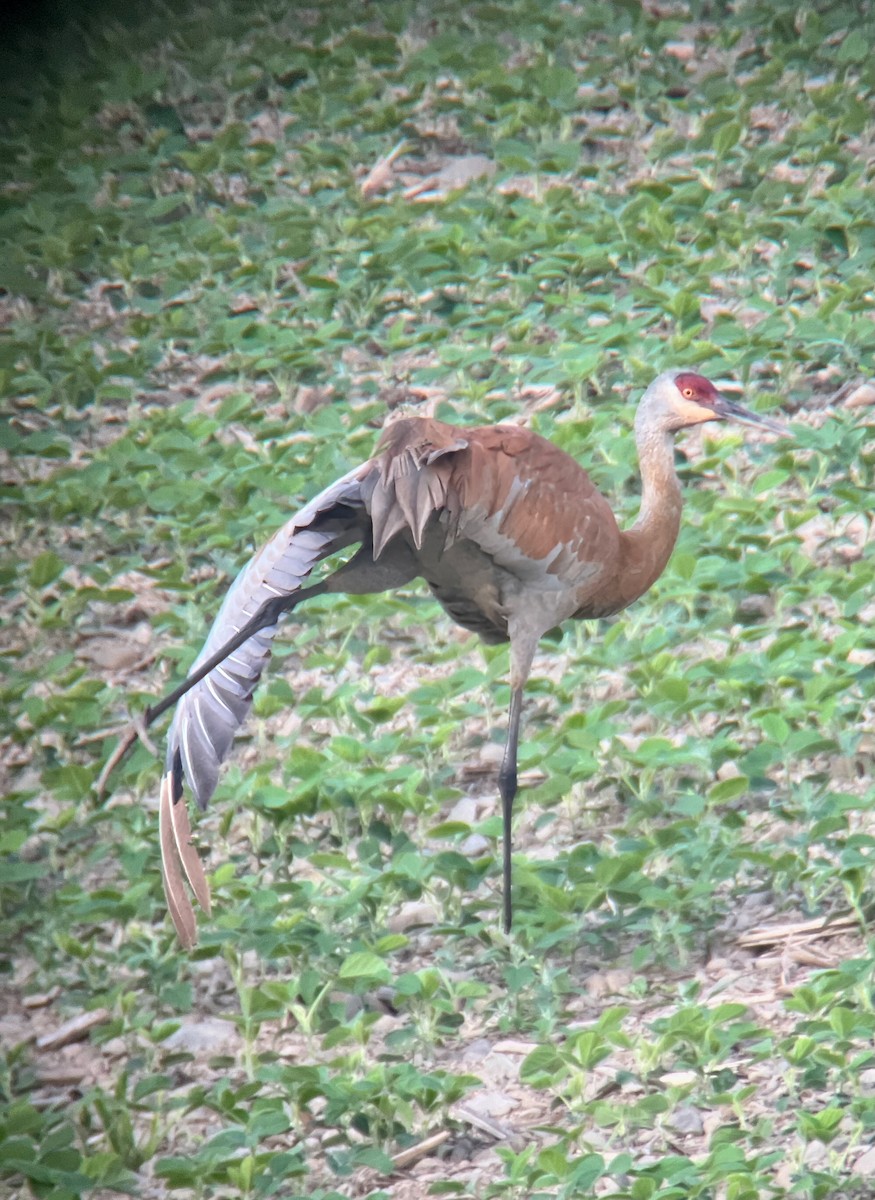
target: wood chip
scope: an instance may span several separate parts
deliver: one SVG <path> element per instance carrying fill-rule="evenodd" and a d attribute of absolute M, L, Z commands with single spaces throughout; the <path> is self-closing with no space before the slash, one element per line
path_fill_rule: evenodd
<path fill-rule="evenodd" d="M 479 1096 L 475 1094 L 463 1103 L 456 1104 L 450 1111 L 450 1115 L 456 1120 L 469 1125 L 497 1142 L 503 1142 L 519 1153 L 524 1147 L 526 1139 L 516 1127 L 502 1120 L 492 1110 L 497 1109 L 500 1114 L 511 1108 L 518 1109 L 518 1102 L 508 1097 L 503 1097 L 498 1093 L 484 1093 Z"/>
<path fill-rule="evenodd" d="M 30 1010 L 46 1007 L 52 1003 L 60 994 L 61 990 L 59 986 L 55 986 L 50 991 L 43 993 L 38 993 L 26 996 L 22 1000 L 23 1007 Z"/>
<path fill-rule="evenodd" d="M 513 1039 L 504 1039 L 494 1044 L 492 1048 L 493 1052 L 502 1053 L 528 1055 L 538 1047 L 539 1043 L 536 1043 Z"/>
<path fill-rule="evenodd" d="M 36 1073 L 35 1087 L 50 1087 L 79 1086 L 86 1079 L 86 1073 L 71 1067 L 52 1070 L 41 1070 Z"/>
<path fill-rule="evenodd" d="M 684 41 L 674 41 L 665 43 L 664 50 L 665 54 L 685 63 L 692 61 L 695 57 L 696 53 L 696 48 L 693 43 Z"/>
<path fill-rule="evenodd" d="M 79 1015 L 68 1020 L 52 1032 L 37 1039 L 36 1045 L 39 1050 L 55 1050 L 75 1042 L 84 1040 L 90 1031 L 97 1026 L 107 1022 L 110 1018 L 109 1010 L 105 1008 L 100 1008 Z"/>
<path fill-rule="evenodd" d="M 453 1115 L 458 1119 L 464 1121 L 480 1131 L 498 1141 L 506 1141 L 511 1137 L 513 1132 L 501 1122 L 482 1113 L 476 1111 L 465 1105 L 457 1105 L 453 1110 Z"/>
<path fill-rule="evenodd" d="M 775 945 L 782 942 L 803 938 L 812 939 L 820 937 L 834 937 L 855 928 L 857 923 L 855 918 L 847 913 L 837 916 L 755 927 L 738 937 L 738 945 L 748 948 Z"/>
<path fill-rule="evenodd" d="M 394 1155 L 392 1159 L 394 1167 L 398 1170 L 404 1170 L 430 1154 L 451 1137 L 450 1131 L 444 1130 Z"/>
<path fill-rule="evenodd" d="M 802 946 L 791 944 L 787 946 L 786 954 L 794 963 L 825 969 L 835 967 L 839 960 L 836 956 L 817 952 Z"/>
<path fill-rule="evenodd" d="M 844 402 L 846 408 L 856 408 L 870 406 L 875 404 L 875 384 L 869 383 L 863 383 L 852 391 Z"/>

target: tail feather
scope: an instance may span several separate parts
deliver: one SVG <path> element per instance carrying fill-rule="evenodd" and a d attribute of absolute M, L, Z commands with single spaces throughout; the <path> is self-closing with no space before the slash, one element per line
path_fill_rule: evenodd
<path fill-rule="evenodd" d="M 197 861 L 194 876 L 198 884 L 198 888 L 209 904 L 209 891 L 199 859 L 190 842 L 190 827 L 186 838 L 184 829 L 178 833 L 174 823 L 179 820 L 187 824 L 188 818 L 184 800 L 174 803 L 172 796 L 172 777 L 169 771 L 162 777 L 159 802 L 159 835 L 162 864 L 162 878 L 167 907 L 181 943 L 186 950 L 191 948 L 197 943 L 197 923 L 193 907 L 184 885 L 183 868 L 191 881 L 190 865 L 180 856 L 179 847 L 181 842 Z M 178 817 L 177 810 L 182 810 Z"/>

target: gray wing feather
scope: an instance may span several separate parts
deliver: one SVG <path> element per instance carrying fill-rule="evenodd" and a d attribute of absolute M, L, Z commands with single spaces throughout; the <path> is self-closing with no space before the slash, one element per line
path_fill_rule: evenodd
<path fill-rule="evenodd" d="M 361 539 L 361 527 L 351 511 L 344 523 L 334 510 L 343 505 L 353 510 L 362 508 L 360 480 L 370 465 L 364 463 L 324 490 L 282 527 L 243 568 L 229 590 L 192 671 L 219 651 L 272 596 L 291 597 L 306 581 L 315 565 L 334 551 Z M 177 778 L 180 764 L 201 808 L 206 805 L 216 786 L 220 765 L 250 707 L 252 695 L 270 653 L 277 626 L 273 625 L 258 631 L 180 699 L 168 736 L 167 770 Z"/>

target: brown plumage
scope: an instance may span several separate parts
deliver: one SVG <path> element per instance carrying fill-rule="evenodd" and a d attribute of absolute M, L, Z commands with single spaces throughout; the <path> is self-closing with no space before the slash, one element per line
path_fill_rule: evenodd
<path fill-rule="evenodd" d="M 641 510 L 631 529 L 621 532 L 606 500 L 574 459 L 532 431 L 512 426 L 462 428 L 425 418 L 400 419 L 386 428 L 374 456 L 325 489 L 274 535 L 239 574 L 185 683 L 146 713 L 146 723 L 180 700 L 169 734 L 166 773 L 161 787 L 160 815 L 163 874 L 169 910 L 183 945 L 195 944 L 196 923 L 183 872 L 202 907 L 209 911 L 209 891 L 200 861 L 192 847 L 182 791 L 187 777 L 202 808 L 216 786 L 219 767 L 245 714 L 268 656 L 278 617 L 312 595 L 340 592 L 366 594 L 401 586 L 421 575 L 451 618 L 489 643 L 509 641 L 511 698 L 505 752 L 499 776 L 504 825 L 504 926 L 511 929 L 511 824 L 523 690 L 540 637 L 565 620 L 602 617 L 620 611 L 644 593 L 664 569 L 678 534 L 682 498 L 673 460 L 673 435 L 680 429 L 706 421 L 736 419 L 782 432 L 783 428 L 727 399 L 699 374 L 674 370 L 657 377 L 638 405 L 635 428 L 642 479 Z M 359 543 L 350 560 L 319 583 L 304 586 L 314 567 L 336 550 Z"/>

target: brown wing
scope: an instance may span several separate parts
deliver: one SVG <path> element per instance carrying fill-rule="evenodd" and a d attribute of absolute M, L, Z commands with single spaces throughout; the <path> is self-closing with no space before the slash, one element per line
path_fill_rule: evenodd
<path fill-rule="evenodd" d="M 527 429 L 511 426 L 460 428 L 434 420 L 412 418 L 390 424 L 379 446 L 380 471 L 363 483 L 363 497 L 371 515 L 375 558 L 398 532 L 410 529 L 417 549 L 422 545 L 424 531 L 431 517 L 443 512 L 450 541 L 458 536 L 490 542 L 486 552 L 510 567 L 537 564 L 534 571 L 570 579 L 607 559 L 618 543 L 619 531 L 610 506 L 577 462 L 554 444 Z"/>
<path fill-rule="evenodd" d="M 620 535 L 612 511 L 583 469 L 565 452 L 529 430 L 512 426 L 461 428 L 433 420 L 409 419 L 396 422 L 385 431 L 378 456 L 379 470 L 363 481 L 363 499 L 371 516 L 375 557 L 397 536 L 412 540 L 422 575 L 454 620 L 493 642 L 508 637 L 508 620 L 514 605 L 537 605 L 536 596 L 553 595 L 542 604 L 545 629 L 576 613 L 582 598 L 589 600 L 607 578 L 618 558 Z M 611 608 L 598 600 L 599 611 Z"/>
<path fill-rule="evenodd" d="M 409 418 L 395 421 L 386 428 L 380 441 L 376 458 L 380 467 L 362 482 L 362 497 L 370 515 L 374 558 L 379 558 L 392 538 L 401 533 L 409 534 L 416 549 L 421 549 L 426 527 L 432 518 L 446 510 L 448 502 L 448 484 L 453 464 L 468 448 L 467 430 L 430 419 Z"/>
<path fill-rule="evenodd" d="M 568 588 L 581 586 L 602 572 L 618 551 L 620 533 L 611 508 L 580 465 L 557 446 L 529 430 L 506 425 L 468 430 L 469 460 L 457 459 L 449 487 L 459 507 L 459 534 L 476 540 L 499 564 L 524 579 L 537 580 L 542 586 Z"/>

